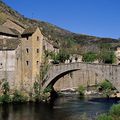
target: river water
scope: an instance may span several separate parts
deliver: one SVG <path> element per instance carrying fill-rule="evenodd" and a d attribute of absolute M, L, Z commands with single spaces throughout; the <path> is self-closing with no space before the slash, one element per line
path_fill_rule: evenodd
<path fill-rule="evenodd" d="M 103 113 L 108 111 L 112 105 L 112 104 L 117 103 L 117 100 L 113 100 L 113 99 L 108 100 L 103 98 L 95 98 L 91 97 L 89 98 L 81 99 L 77 96 L 73 95 L 71 96 L 61 97 L 59 98 L 55 101 L 53 106 L 51 105 L 42 104 L 38 103 L 21 104 L 13 105 L 1 105 L 0 108 L 0 120 L 81 120 L 81 115 L 86 114 L 89 118 L 89 120 L 94 120 L 94 119 L 98 114 Z"/>

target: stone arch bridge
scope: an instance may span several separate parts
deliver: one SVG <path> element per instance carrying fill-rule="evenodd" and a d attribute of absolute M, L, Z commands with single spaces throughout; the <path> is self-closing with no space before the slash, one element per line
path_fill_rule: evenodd
<path fill-rule="evenodd" d="M 101 82 L 101 81 L 106 79 L 110 81 L 116 89 L 120 92 L 120 65 L 103 64 L 87 63 L 71 63 L 67 64 L 59 64 L 50 66 L 49 70 L 48 71 L 43 80 L 42 85 L 42 90 L 44 90 L 47 86 L 52 85 L 54 85 L 56 82 L 58 80 L 65 75 L 70 73 L 71 72 L 80 70 L 81 71 L 90 71 L 91 76 L 95 77 L 93 78 L 95 79 L 91 79 L 91 82 L 97 83 Z M 84 81 L 87 79 L 83 79 Z"/>

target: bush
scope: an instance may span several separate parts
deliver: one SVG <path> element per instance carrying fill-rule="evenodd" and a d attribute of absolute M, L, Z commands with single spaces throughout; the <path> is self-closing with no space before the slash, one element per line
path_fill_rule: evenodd
<path fill-rule="evenodd" d="M 88 52 L 83 55 L 83 59 L 81 59 L 85 62 L 94 62 L 97 58 L 97 57 L 96 53 L 90 52 Z"/>
<path fill-rule="evenodd" d="M 104 95 L 109 98 L 111 94 L 113 94 L 114 91 L 113 90 L 115 89 L 112 85 L 108 80 L 104 80 L 102 83 L 101 82 L 99 86 L 103 93 L 103 95 Z"/>
<path fill-rule="evenodd" d="M 18 91 L 16 90 L 13 95 L 12 102 L 15 103 L 17 102 L 18 103 L 26 102 L 28 99 L 28 97 L 23 95 Z"/>
<path fill-rule="evenodd" d="M 103 62 L 104 63 L 106 63 L 111 64 L 115 62 L 115 55 L 113 51 L 101 51 L 99 55 L 99 60 Z"/>
<path fill-rule="evenodd" d="M 43 93 L 50 93 L 52 90 L 52 86 L 50 85 L 44 89 Z"/>
<path fill-rule="evenodd" d="M 11 102 L 11 99 L 9 95 L 7 94 L 2 94 L 4 95 L 0 96 L 0 104 L 9 103 Z"/>
<path fill-rule="evenodd" d="M 107 90 L 108 89 L 112 90 L 113 88 L 112 84 L 107 80 L 104 80 L 101 84 L 100 82 L 100 86 L 102 90 Z"/>
<path fill-rule="evenodd" d="M 120 117 L 120 104 L 115 104 L 117 105 L 113 105 L 110 110 L 110 114 L 113 116 L 115 116 Z"/>
<path fill-rule="evenodd" d="M 8 94 L 10 89 L 9 84 L 6 80 L 2 85 L 3 94 Z"/>
<path fill-rule="evenodd" d="M 84 96 L 85 90 L 85 88 L 81 85 L 80 85 L 77 90 L 80 96 Z"/>
<path fill-rule="evenodd" d="M 34 97 L 35 101 L 40 101 L 41 97 L 40 99 L 40 85 L 36 80 L 34 83 Z"/>
<path fill-rule="evenodd" d="M 104 114 L 103 114 L 99 116 L 98 116 L 97 120 L 113 120 L 112 116 Z"/>

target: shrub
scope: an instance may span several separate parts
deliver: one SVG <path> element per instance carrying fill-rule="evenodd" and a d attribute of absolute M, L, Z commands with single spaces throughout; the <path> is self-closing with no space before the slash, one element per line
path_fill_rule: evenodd
<path fill-rule="evenodd" d="M 101 83 L 100 84 L 99 86 L 103 93 L 103 95 L 104 95 L 109 98 L 110 95 L 113 94 L 113 90 L 114 88 L 111 83 L 107 80 L 105 80 Z"/>
<path fill-rule="evenodd" d="M 113 88 L 112 84 L 107 80 L 105 80 L 101 83 L 100 84 L 100 88 L 101 86 L 102 90 L 107 90 L 108 89 L 112 90 Z"/>
<path fill-rule="evenodd" d="M 28 99 L 28 97 L 21 94 L 22 93 L 16 90 L 13 94 L 12 102 L 16 102 L 14 103 L 18 102 L 19 103 L 26 102 Z"/>
<path fill-rule="evenodd" d="M 9 103 L 11 102 L 11 99 L 9 95 L 7 94 L 2 94 L 4 95 L 0 96 L 0 104 Z"/>
<path fill-rule="evenodd" d="M 120 104 L 115 104 L 117 105 L 113 105 L 110 110 L 110 113 L 111 115 L 120 117 Z"/>
<path fill-rule="evenodd" d="M 10 89 L 9 84 L 6 80 L 2 85 L 3 94 L 8 94 Z"/>
<path fill-rule="evenodd" d="M 36 80 L 34 83 L 34 92 L 36 95 L 40 93 L 40 85 Z"/>
<path fill-rule="evenodd" d="M 80 85 L 77 90 L 80 96 L 84 96 L 85 90 L 85 88 L 81 85 Z"/>
<path fill-rule="evenodd" d="M 99 60 L 103 62 L 104 63 L 106 63 L 111 64 L 115 62 L 115 55 L 113 51 L 101 51 L 99 54 Z"/>
<path fill-rule="evenodd" d="M 88 52 L 84 54 L 83 57 L 83 61 L 86 62 L 94 62 L 97 58 L 97 57 L 96 53 L 90 52 Z"/>
<path fill-rule="evenodd" d="M 112 116 L 104 114 L 103 114 L 99 116 L 98 116 L 97 120 L 113 120 Z"/>
<path fill-rule="evenodd" d="M 48 93 L 49 91 L 49 94 L 52 90 L 52 86 L 50 85 L 44 89 L 43 93 Z"/>

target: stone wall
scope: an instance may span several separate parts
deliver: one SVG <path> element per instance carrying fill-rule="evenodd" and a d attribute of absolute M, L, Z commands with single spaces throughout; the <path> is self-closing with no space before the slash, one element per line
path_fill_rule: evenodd
<path fill-rule="evenodd" d="M 1 81 L 5 80 L 9 81 L 9 83 L 11 87 L 11 89 L 13 89 L 15 82 L 16 73 L 15 75 L 16 71 L 15 73 L 16 63 L 15 65 L 16 61 L 15 62 L 16 59 L 15 50 L 8 50 L 6 51 L 0 51 L 0 81 L 3 82 Z"/>
<path fill-rule="evenodd" d="M 113 85 L 114 86 L 120 91 L 120 72 L 120 67 L 119 65 L 103 64 L 98 64 L 78 63 L 72 63 L 70 64 L 64 64 L 53 66 L 50 69 L 50 70 L 46 76 L 46 80 L 44 84 L 43 85 L 43 90 L 47 85 L 52 84 L 56 83 L 55 84 L 54 87 L 57 91 L 58 90 L 69 88 L 76 88 L 80 85 L 87 86 L 92 86 L 97 84 L 101 82 L 106 79 L 110 81 Z M 63 74 L 67 72 L 69 73 L 65 74 Z M 69 71 L 73 70 L 72 71 L 72 72 Z"/>

